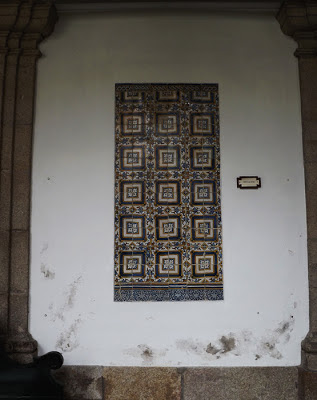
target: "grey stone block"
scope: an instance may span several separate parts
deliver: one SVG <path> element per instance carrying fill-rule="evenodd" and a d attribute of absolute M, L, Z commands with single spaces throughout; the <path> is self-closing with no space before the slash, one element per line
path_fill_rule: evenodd
<path fill-rule="evenodd" d="M 55 371 L 54 376 L 64 387 L 64 396 L 65 400 L 99 400 L 103 399 L 103 380 L 102 375 L 103 371 L 103 367 L 95 366 L 64 366 L 59 370 Z"/>
<path fill-rule="evenodd" d="M 297 390 L 298 372 L 297 367 L 284 368 L 282 367 L 269 367 L 265 368 L 257 367 L 242 367 L 240 368 L 190 368 L 185 371 L 184 376 L 184 386 L 183 390 L 184 396 L 184 400 L 297 400 Z"/>

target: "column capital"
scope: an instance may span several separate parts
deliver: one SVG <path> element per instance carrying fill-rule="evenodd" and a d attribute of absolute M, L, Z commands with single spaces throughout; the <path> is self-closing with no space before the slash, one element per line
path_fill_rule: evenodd
<path fill-rule="evenodd" d="M 57 20 L 57 14 L 55 6 L 51 0 L 6 0 L 0 3 L 0 48 L 5 49 L 18 49 L 35 50 L 40 42 L 51 34 Z"/>
<path fill-rule="evenodd" d="M 290 0 L 288 1 L 284 1 L 276 17 L 281 26 L 281 30 L 287 35 L 292 37 L 298 44 L 298 47 L 295 53 L 295 57 L 317 57 L 317 0 Z"/>

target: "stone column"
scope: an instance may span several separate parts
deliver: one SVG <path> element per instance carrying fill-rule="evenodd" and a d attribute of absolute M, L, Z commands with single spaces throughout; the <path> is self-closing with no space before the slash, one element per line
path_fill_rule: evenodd
<path fill-rule="evenodd" d="M 31 184 L 33 117 L 36 68 L 37 61 L 41 54 L 38 48 L 38 44 L 51 33 L 57 20 L 56 11 L 51 1 L 43 0 L 7 0 L 1 2 L 0 7 L 0 163 L 1 167 L 0 182 L 0 298 L 0 340 L 2 345 L 12 357 L 23 362 L 30 361 L 37 350 L 37 344 L 28 331 L 29 275 L 30 202 Z"/>
<path fill-rule="evenodd" d="M 299 386 L 300 399 L 317 399 L 317 1 L 300 1 L 287 1 L 283 3 L 277 17 L 283 32 L 293 38 L 299 44 L 294 56 L 298 57 L 301 98 L 302 126 L 305 176 L 307 219 L 309 278 L 310 330 L 302 344 L 302 365 L 299 372 Z"/>

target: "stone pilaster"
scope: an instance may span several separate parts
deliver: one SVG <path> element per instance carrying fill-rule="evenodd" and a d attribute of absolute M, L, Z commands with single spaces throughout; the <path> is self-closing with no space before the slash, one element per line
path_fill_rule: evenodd
<path fill-rule="evenodd" d="M 298 59 L 301 96 L 302 126 L 305 176 L 307 219 L 309 278 L 310 330 L 302 344 L 302 365 L 299 376 L 299 391 L 300 399 L 317 399 L 317 393 L 317 105 L 317 1 L 285 1 L 282 5 L 277 17 L 283 32 L 293 38 L 299 44 L 295 54 Z"/>
<path fill-rule="evenodd" d="M 0 3 L 0 152 L 0 163 L 1 167 L 0 182 L 0 261 L 1 265 L 0 284 L 0 340 L 10 354 L 21 361 L 30 361 L 37 350 L 37 344 L 28 331 L 29 275 L 30 202 L 31 184 L 33 116 L 36 69 L 37 61 L 41 54 L 37 45 L 52 32 L 57 18 L 55 9 L 51 1 L 43 0 L 21 0 L 17 1 L 7 0 Z"/>

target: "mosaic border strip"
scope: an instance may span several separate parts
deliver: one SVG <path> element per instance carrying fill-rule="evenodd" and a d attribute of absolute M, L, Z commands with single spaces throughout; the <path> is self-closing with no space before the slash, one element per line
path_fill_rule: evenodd
<path fill-rule="evenodd" d="M 174 301 L 223 300 L 222 255 L 222 231 L 220 195 L 219 103 L 218 84 L 116 84 L 115 135 L 115 244 L 114 301 Z"/>

